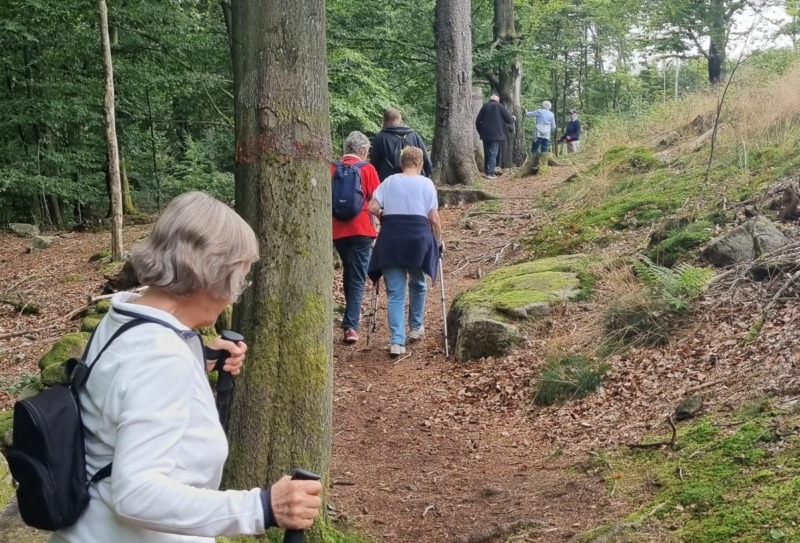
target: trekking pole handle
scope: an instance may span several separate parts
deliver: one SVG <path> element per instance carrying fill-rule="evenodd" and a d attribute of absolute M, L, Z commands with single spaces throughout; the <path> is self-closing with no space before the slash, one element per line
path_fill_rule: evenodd
<path fill-rule="evenodd" d="M 320 475 L 314 473 L 309 471 L 298 468 L 292 469 L 291 476 L 292 480 L 319 480 L 321 479 Z M 305 543 L 305 534 L 303 530 L 286 530 L 285 533 L 283 543 Z"/>
<path fill-rule="evenodd" d="M 227 419 L 228 407 L 233 386 L 233 376 L 228 372 L 224 371 L 225 363 L 231 354 L 226 350 L 206 349 L 206 357 L 211 360 L 217 359 L 214 369 L 218 374 L 216 388 L 217 396 L 216 403 L 222 425 L 225 427 L 227 423 Z M 235 344 L 244 341 L 244 337 L 239 333 L 227 330 L 223 330 L 221 335 L 222 339 L 229 341 Z"/>

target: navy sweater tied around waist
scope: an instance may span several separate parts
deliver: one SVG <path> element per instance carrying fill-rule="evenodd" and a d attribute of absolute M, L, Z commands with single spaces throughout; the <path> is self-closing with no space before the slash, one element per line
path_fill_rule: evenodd
<path fill-rule="evenodd" d="M 429 222 L 428 218 L 420 215 L 384 215 L 381 220 L 381 228 L 368 267 L 368 275 L 373 282 L 377 282 L 383 274 L 382 269 L 395 267 L 404 268 L 419 268 L 435 282 L 438 269 L 439 252 L 437 243 Z"/>

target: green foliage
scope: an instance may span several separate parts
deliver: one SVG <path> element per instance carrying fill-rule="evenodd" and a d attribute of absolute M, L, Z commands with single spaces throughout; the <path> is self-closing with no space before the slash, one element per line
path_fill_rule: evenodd
<path fill-rule="evenodd" d="M 26 373 L 17 377 L 13 383 L 5 387 L 5 390 L 9 396 L 14 397 L 18 396 L 24 389 L 31 388 L 37 390 L 41 390 L 42 384 L 39 374 Z"/>
<path fill-rule="evenodd" d="M 666 238 L 660 241 L 648 250 L 648 257 L 658 264 L 667 267 L 672 267 L 680 258 L 701 245 L 709 241 L 712 237 L 712 224 L 708 221 L 696 221 L 672 230 Z"/>
<path fill-rule="evenodd" d="M 650 290 L 654 295 L 667 303 L 671 310 L 677 313 L 688 311 L 694 301 L 702 295 L 705 286 L 714 273 L 712 269 L 695 267 L 687 264 L 681 264 L 672 269 L 657 265 L 645 256 L 635 263 L 634 267 L 638 277 Z"/>
<path fill-rule="evenodd" d="M 580 355 L 557 355 L 551 358 L 538 379 L 533 384 L 534 395 L 533 400 L 536 405 L 545 406 L 578 398 L 585 396 L 598 389 L 601 384 L 603 374 L 607 371 L 607 367 L 603 366 Z"/>

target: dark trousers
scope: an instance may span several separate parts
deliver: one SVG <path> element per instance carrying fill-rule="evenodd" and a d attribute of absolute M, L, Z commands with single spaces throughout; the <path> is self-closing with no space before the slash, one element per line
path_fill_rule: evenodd
<path fill-rule="evenodd" d="M 343 275 L 343 282 L 346 305 L 345 315 L 341 325 L 343 329 L 351 329 L 358 330 L 359 326 L 361 308 L 365 286 L 367 270 L 372 250 L 374 238 L 363 236 L 352 236 L 334 240 L 334 245 L 342 261 Z"/>
<path fill-rule="evenodd" d="M 536 156 L 537 152 L 546 153 L 549 151 L 550 140 L 546 138 L 537 138 L 533 143 L 532 150 L 532 154 Z"/>
<path fill-rule="evenodd" d="M 484 170 L 486 175 L 494 175 L 500 143 L 500 140 L 491 140 L 487 141 L 483 141 L 484 153 Z"/>

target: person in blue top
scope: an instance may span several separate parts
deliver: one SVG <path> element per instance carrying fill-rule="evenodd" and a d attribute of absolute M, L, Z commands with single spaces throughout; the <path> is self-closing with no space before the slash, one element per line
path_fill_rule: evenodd
<path fill-rule="evenodd" d="M 570 109 L 570 121 L 568 121 L 564 135 L 557 141 L 562 142 L 567 141 L 567 152 L 571 154 L 579 151 L 581 128 L 581 123 L 578 117 L 578 113 L 577 109 Z"/>
<path fill-rule="evenodd" d="M 542 102 L 540 109 L 533 111 L 526 111 L 526 117 L 537 119 L 533 134 L 532 155 L 539 153 L 545 154 L 549 152 L 551 134 L 556 131 L 556 126 L 555 117 L 551 110 L 552 106 L 550 102 L 546 100 Z"/>

